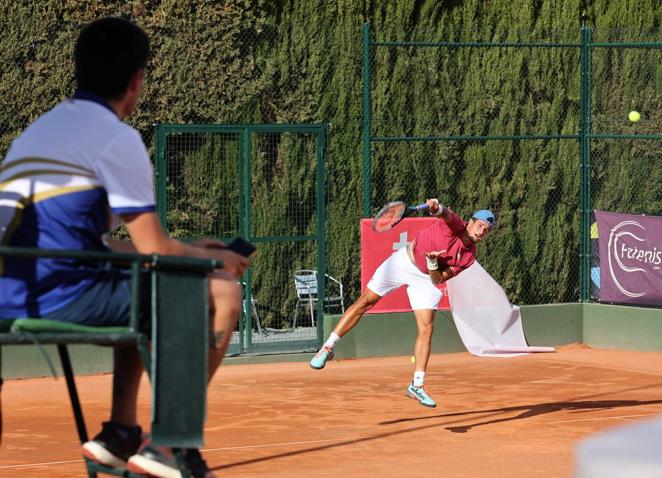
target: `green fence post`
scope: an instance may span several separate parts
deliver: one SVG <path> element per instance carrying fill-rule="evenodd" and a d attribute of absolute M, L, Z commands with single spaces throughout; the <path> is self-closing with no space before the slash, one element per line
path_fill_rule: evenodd
<path fill-rule="evenodd" d="M 167 219 L 167 167 L 165 154 L 166 146 L 166 133 L 164 125 L 159 124 L 155 124 L 156 148 L 156 160 L 155 177 L 157 201 L 157 207 L 159 219 L 166 232 L 168 228 Z"/>
<path fill-rule="evenodd" d="M 326 144 L 326 125 L 321 125 L 318 132 L 316 140 L 316 198 L 317 220 L 317 277 L 318 281 L 317 326 L 317 337 L 320 347 L 323 340 L 324 304 L 325 300 L 326 276 L 327 267 L 326 258 L 325 232 L 326 212 L 326 189 L 324 155 Z"/>
<path fill-rule="evenodd" d="M 251 156 L 251 137 L 252 131 L 250 127 L 246 127 L 241 131 L 244 136 L 243 141 L 243 219 L 243 232 L 240 224 L 239 228 L 246 240 L 251 241 L 251 164 L 250 160 Z M 245 277 L 245 286 L 244 309 L 246 312 L 244 315 L 244 321 L 240 326 L 240 350 L 252 351 L 252 322 L 253 318 L 251 296 L 252 298 L 251 273 L 250 267 L 246 272 Z M 245 333 L 242 333 L 242 326 Z"/>
<path fill-rule="evenodd" d="M 580 245 L 580 302 L 587 302 L 590 298 L 590 205 L 591 171 L 590 165 L 591 143 L 590 137 L 591 131 L 591 31 L 589 27 L 581 26 L 581 54 L 580 123 Z"/>
<path fill-rule="evenodd" d="M 364 23 L 362 30 L 363 70 L 363 142 L 364 164 L 364 217 L 371 216 L 371 49 L 371 32 L 369 23 Z"/>

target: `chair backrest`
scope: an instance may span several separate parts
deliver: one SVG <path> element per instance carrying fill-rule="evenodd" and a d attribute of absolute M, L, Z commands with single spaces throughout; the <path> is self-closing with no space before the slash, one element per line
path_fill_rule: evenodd
<path fill-rule="evenodd" d="M 317 272 L 314 270 L 299 270 L 294 272 L 295 285 L 298 298 L 307 298 L 317 295 Z"/>

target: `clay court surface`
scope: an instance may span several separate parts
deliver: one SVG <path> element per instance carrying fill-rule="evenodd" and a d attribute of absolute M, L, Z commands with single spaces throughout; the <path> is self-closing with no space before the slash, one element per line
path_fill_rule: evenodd
<path fill-rule="evenodd" d="M 223 477 L 488 477 L 493 478 L 518 476 L 571 477 L 573 473 L 573 449 L 579 439 L 614 426 L 644 420 L 662 413 L 662 353 L 643 353 L 587 349 L 580 346 L 566 346 L 553 353 L 502 359 L 477 358 L 465 353 L 433 355 L 426 380 L 430 394 L 439 402 L 436 409 L 426 409 L 403 395 L 412 370 L 408 357 L 373 358 L 330 362 L 323 371 L 312 371 L 305 362 L 224 366 L 210 386 L 205 451 L 208 463 Z M 63 379 L 7 380 L 3 392 L 4 437 L 0 451 L 0 477 L 85 477 Z M 80 377 L 78 381 L 90 434 L 96 433 L 99 423 L 107 418 L 111 375 Z M 143 423 L 149 423 L 149 391 L 144 386 L 139 408 Z"/>

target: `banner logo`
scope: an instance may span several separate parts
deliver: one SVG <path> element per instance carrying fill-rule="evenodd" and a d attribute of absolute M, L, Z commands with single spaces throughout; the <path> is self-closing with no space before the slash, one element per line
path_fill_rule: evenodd
<path fill-rule="evenodd" d="M 656 256 L 654 251 L 650 251 L 640 250 L 636 247 L 629 245 L 625 238 L 629 238 L 639 243 L 644 243 L 646 239 L 629 230 L 626 226 L 632 226 L 640 230 L 645 234 L 645 228 L 639 223 L 635 221 L 624 221 L 616 225 L 611 231 L 608 242 L 609 254 L 608 258 L 610 274 L 615 285 L 621 292 L 629 297 L 641 297 L 645 295 L 645 292 L 637 292 L 629 291 L 623 287 L 618 279 L 615 267 L 626 273 L 635 273 L 640 272 L 645 274 L 646 270 L 636 265 L 637 259 L 646 261 Z M 624 260 L 629 262 L 633 257 L 635 261 L 632 267 L 624 264 Z M 659 251 L 658 253 L 658 264 L 659 262 Z"/>
<path fill-rule="evenodd" d="M 629 302 L 641 304 L 658 305 L 662 303 L 662 216 L 641 216 L 595 211 L 599 232 L 600 254 L 600 273 L 601 277 L 600 300 L 610 302 Z"/>

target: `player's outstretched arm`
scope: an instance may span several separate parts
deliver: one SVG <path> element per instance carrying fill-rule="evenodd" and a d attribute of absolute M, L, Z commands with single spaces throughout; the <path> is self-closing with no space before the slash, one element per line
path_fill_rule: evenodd
<path fill-rule="evenodd" d="M 454 274 L 451 268 L 446 268 L 442 270 L 430 271 L 430 279 L 433 284 L 437 285 L 441 284 L 445 282 L 454 276 Z"/>
<path fill-rule="evenodd" d="M 437 198 L 427 199 L 426 203 L 428 206 L 430 215 L 438 217 L 446 221 L 451 218 L 451 213 L 449 208 L 440 203 Z"/>
<path fill-rule="evenodd" d="M 433 284 L 436 285 L 442 284 L 454 276 L 454 274 L 451 268 L 432 270 L 429 273 L 430 279 Z"/>

